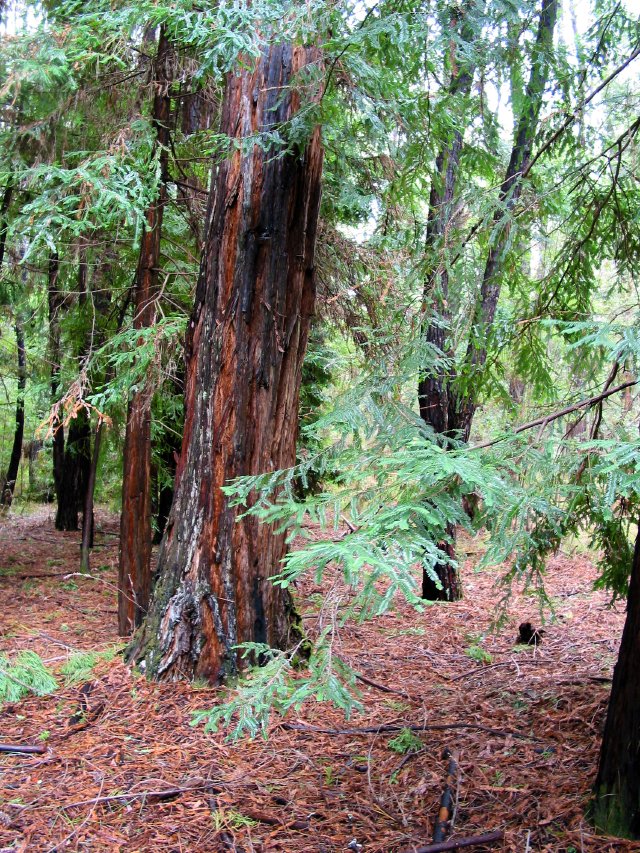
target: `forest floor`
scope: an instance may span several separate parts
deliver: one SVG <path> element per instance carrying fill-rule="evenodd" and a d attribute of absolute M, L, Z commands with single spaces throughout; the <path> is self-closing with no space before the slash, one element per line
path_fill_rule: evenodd
<path fill-rule="evenodd" d="M 640 844 L 596 837 L 585 817 L 624 614 L 623 604 L 611 610 L 607 594 L 592 591 L 596 570 L 588 556 L 559 554 L 549 561 L 547 588 L 558 613 L 539 647 L 515 647 L 520 621 L 539 623 L 536 599 L 518 594 L 511 600 L 509 624 L 482 640 L 497 602 L 499 570 L 473 573 L 482 542 L 463 538 L 465 600 L 452 604 L 437 604 L 417 613 L 404 603 L 374 622 L 340 628 L 338 653 L 370 683 L 360 682 L 364 710 L 347 721 L 330 706 L 314 704 L 293 717 L 273 719 L 268 739 L 230 743 L 191 724 L 192 712 L 214 705 L 219 691 L 182 684 L 151 684 L 124 664 L 121 657 L 99 662 L 89 676 L 48 696 L 28 698 L 0 710 L 0 741 L 42 745 L 41 755 L 0 754 L 0 851 L 245 851 L 403 853 L 429 843 L 446 774 L 445 748 L 459 751 L 458 803 L 453 837 L 466 837 L 497 829 L 505 830 L 504 841 L 472 850 L 562 853 L 640 850 Z M 51 509 L 42 508 L 23 516 L 16 513 L 0 521 L 1 650 L 11 658 L 20 649 L 34 649 L 55 671 L 73 651 L 106 649 L 118 642 L 116 630 L 117 518 L 100 513 L 91 576 L 78 576 L 79 534 L 54 532 Z M 317 612 L 320 589 L 310 579 L 297 590 L 310 630 L 324 614 Z M 414 751 L 399 754 L 397 740 L 400 729 L 415 727 Z M 332 601 L 345 604 L 347 594 L 336 582 Z"/>

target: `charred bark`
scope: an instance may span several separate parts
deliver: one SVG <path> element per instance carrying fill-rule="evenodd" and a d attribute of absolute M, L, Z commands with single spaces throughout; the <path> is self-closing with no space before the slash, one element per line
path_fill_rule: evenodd
<path fill-rule="evenodd" d="M 147 610 L 151 589 L 151 573 L 150 568 L 152 539 L 151 516 L 151 405 L 154 388 L 147 384 L 132 394 L 129 400 L 124 450 L 118 593 L 118 628 L 121 636 L 127 636 L 140 624 Z M 156 134 L 156 145 L 159 155 L 161 176 L 158 196 L 148 209 L 136 275 L 134 301 L 134 329 L 150 328 L 155 322 L 163 213 L 167 200 L 168 154 L 171 99 L 169 90 L 173 55 L 165 30 L 161 27 L 154 70 L 155 94 L 153 104 L 153 122 Z"/>
<path fill-rule="evenodd" d="M 592 806 L 592 819 L 597 828 L 609 835 L 640 840 L 640 671 L 637 664 L 640 659 L 640 528 L 636 537 L 627 605 L 627 614 L 613 680 L 600 756 L 598 772 L 594 788 L 594 800 Z"/>
<path fill-rule="evenodd" d="M 16 318 L 15 331 L 17 347 L 18 382 L 14 436 L 11 454 L 6 476 L 0 492 L 0 505 L 10 505 L 12 501 L 22 453 L 25 417 L 25 403 L 24 396 L 26 384 L 26 354 L 24 332 L 20 320 Z"/>
<path fill-rule="evenodd" d="M 227 159 L 216 165 L 206 241 L 194 308 L 188 331 L 184 437 L 176 478 L 176 493 L 159 559 L 158 579 L 148 617 L 131 651 L 152 678 L 173 679 L 199 676 L 216 683 L 239 668 L 236 645 L 250 640 L 286 648 L 292 636 L 290 593 L 270 583 L 286 551 L 285 535 L 253 518 L 241 518 L 221 488 L 236 476 L 262 473 L 290 466 L 295 460 L 301 370 L 315 297 L 314 250 L 319 206 L 322 151 L 319 128 L 314 129 L 304 151 L 265 150 L 259 144 L 244 152 L 239 145 Z M 291 81 L 301 68 L 319 59 L 316 49 L 274 44 L 260 59 L 254 71 L 228 75 L 222 109 L 222 132 L 238 140 L 283 127 L 299 109 L 300 98 Z"/>

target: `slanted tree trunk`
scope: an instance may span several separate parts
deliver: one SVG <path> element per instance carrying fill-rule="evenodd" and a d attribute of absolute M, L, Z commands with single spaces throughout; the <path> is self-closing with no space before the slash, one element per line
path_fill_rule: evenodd
<path fill-rule="evenodd" d="M 0 490 L 0 505 L 10 505 L 12 501 L 21 457 L 24 432 L 25 412 L 24 394 L 26 385 L 26 353 L 23 329 L 20 320 L 16 318 L 15 325 L 15 331 L 17 347 L 18 379 L 18 389 L 16 407 L 16 419 L 12 449 L 6 476 Z"/>
<path fill-rule="evenodd" d="M 640 840 L 640 671 L 639 667 L 640 655 L 640 527 L 636 538 L 627 604 L 627 614 L 613 680 L 600 756 L 597 778 L 594 787 L 594 800 L 592 806 L 592 819 L 597 828 L 609 835 Z"/>
<path fill-rule="evenodd" d="M 184 434 L 173 505 L 159 557 L 158 577 L 148 617 L 130 652 L 153 678 L 174 679 L 199 676 L 216 683 L 240 667 L 236 645 L 250 640 L 286 648 L 294 630 L 290 594 L 269 580 L 281 569 L 286 536 L 252 518 L 243 518 L 221 489 L 232 478 L 285 468 L 295 462 L 301 370 L 315 297 L 314 250 L 319 206 L 322 160 L 320 132 L 316 127 L 304 150 L 285 152 L 256 145 L 246 152 L 239 147 L 215 168 L 207 235 L 194 308 L 188 331 Z M 228 75 L 222 106 L 222 133 L 239 140 L 260 132 L 284 128 L 299 108 L 300 96 L 291 83 L 299 70 L 318 59 L 317 50 L 283 44 L 270 46 L 254 69 Z"/>
<path fill-rule="evenodd" d="M 151 558 L 152 538 L 151 515 L 151 406 L 154 388 L 148 383 L 130 396 L 128 408 L 123 461 L 123 475 L 118 592 L 118 628 L 121 636 L 127 636 L 139 625 L 147 610 L 151 589 Z M 134 301 L 134 329 L 150 328 L 155 322 L 163 212 L 167 201 L 168 150 L 171 99 L 169 89 L 173 56 L 165 31 L 161 27 L 154 70 L 153 122 L 156 134 L 156 146 L 159 150 L 161 176 L 158 196 L 148 209 L 136 275 Z"/>

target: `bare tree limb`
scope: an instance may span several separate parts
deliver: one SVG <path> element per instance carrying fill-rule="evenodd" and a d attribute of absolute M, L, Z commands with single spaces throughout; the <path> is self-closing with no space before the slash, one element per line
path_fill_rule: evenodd
<path fill-rule="evenodd" d="M 497 438 L 485 441 L 475 445 L 469 449 L 474 450 L 487 448 L 507 439 L 517 434 L 541 425 L 546 425 L 566 415 L 585 407 L 589 407 L 595 405 L 605 399 L 629 387 L 637 385 L 639 380 L 630 380 L 611 389 L 603 391 L 599 394 L 562 409 L 549 415 L 540 417 L 534 420 L 521 425 L 508 434 Z"/>

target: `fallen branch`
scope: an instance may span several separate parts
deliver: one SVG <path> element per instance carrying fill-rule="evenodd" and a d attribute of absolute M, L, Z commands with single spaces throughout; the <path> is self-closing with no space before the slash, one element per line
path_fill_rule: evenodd
<path fill-rule="evenodd" d="M 433 835 L 433 843 L 439 843 L 444 842 L 447 835 L 451 832 L 452 826 L 452 816 L 454 809 L 454 803 L 453 790 L 457 785 L 459 777 L 459 753 L 455 750 L 452 752 L 445 750 L 444 757 L 449 760 L 446 778 L 444 788 L 441 796 L 439 812 L 435 823 Z"/>
<path fill-rule="evenodd" d="M 349 735 L 372 734 L 401 731 L 407 729 L 420 732 L 425 731 L 441 731 L 453 729 L 463 729 L 472 730 L 503 737 L 511 736 L 517 738 L 535 741 L 540 741 L 537 737 L 510 730 L 495 729 L 478 724 L 464 723 L 436 724 L 389 724 L 376 726 L 339 729 L 326 728 L 304 724 L 282 723 L 281 727 L 287 730 L 314 733 L 320 733 L 334 735 Z"/>
<path fill-rule="evenodd" d="M 45 753 L 47 748 L 43 745 L 30 745 L 8 744 L 0 743 L 0 753 L 38 754 L 42 754 Z"/>
<path fill-rule="evenodd" d="M 56 804 L 57 808 L 67 809 L 87 805 L 91 805 L 108 802 L 121 801 L 131 799 L 141 799 L 144 801 L 162 801 L 174 798 L 191 791 L 220 789 L 220 782 L 209 782 L 186 787 L 177 787 L 161 790 L 137 792 L 131 792 L 113 795 L 103 796 L 87 800 L 79 801 L 68 804 Z"/>
<path fill-rule="evenodd" d="M 438 853 L 470 847 L 491 844 L 500 841 L 504 838 L 504 832 L 500 829 L 483 834 L 431 844 L 417 848 L 408 849 L 402 853 Z"/>

